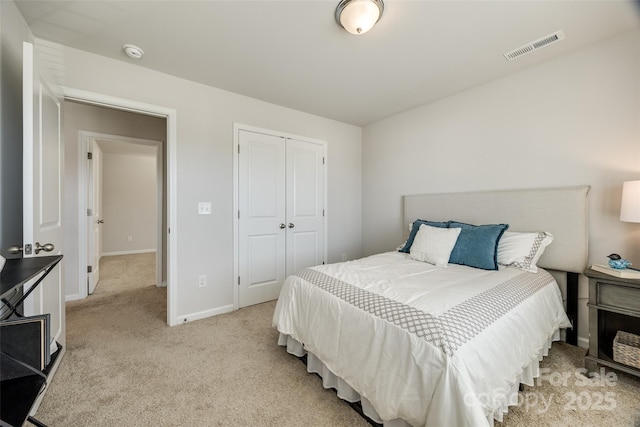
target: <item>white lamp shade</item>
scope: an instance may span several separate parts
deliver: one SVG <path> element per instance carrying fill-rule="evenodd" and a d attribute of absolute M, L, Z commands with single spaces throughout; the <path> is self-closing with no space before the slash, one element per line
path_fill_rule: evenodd
<path fill-rule="evenodd" d="M 640 180 L 635 181 L 628 181 L 623 183 L 622 199 L 621 203 L 620 218 L 621 221 L 632 222 L 640 222 Z"/>
<path fill-rule="evenodd" d="M 371 0 L 352 0 L 344 5 L 344 7 L 339 14 L 339 22 L 347 31 L 353 34 L 361 34 L 365 33 L 371 29 L 379 19 L 382 11 L 378 4 Z"/>

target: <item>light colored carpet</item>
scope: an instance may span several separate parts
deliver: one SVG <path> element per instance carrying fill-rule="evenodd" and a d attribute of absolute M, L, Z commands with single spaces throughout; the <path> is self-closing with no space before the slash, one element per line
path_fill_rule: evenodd
<path fill-rule="evenodd" d="M 171 328 L 166 325 L 166 289 L 153 286 L 138 286 L 147 281 L 140 272 L 149 271 L 153 282 L 154 266 L 148 268 L 149 257 L 133 255 L 101 265 L 103 277 L 119 277 L 128 283 L 112 283 L 101 280 L 99 292 L 85 300 L 67 304 L 67 352 L 35 417 L 52 426 L 368 426 L 366 422 L 330 390 L 324 390 L 319 377 L 306 373 L 305 365 L 276 344 L 277 332 L 270 326 L 275 302 L 257 305 L 234 312 Z M 620 373 L 613 386 L 580 386 L 575 372 L 582 367 L 583 349 L 557 342 L 541 366 L 550 368 L 549 379 L 521 393 L 522 404 L 509 412 L 501 426 L 640 426 L 640 381 Z M 562 375 L 569 376 L 565 385 L 557 383 Z M 544 410 L 543 398 L 552 403 Z M 614 403 L 615 410 L 607 410 Z"/>
<path fill-rule="evenodd" d="M 155 262 L 156 256 L 155 252 L 130 255 L 119 255 L 102 257 L 100 261 L 100 279 L 93 295 L 97 295 L 114 293 L 141 288 L 152 285 L 156 285 L 156 266 Z"/>

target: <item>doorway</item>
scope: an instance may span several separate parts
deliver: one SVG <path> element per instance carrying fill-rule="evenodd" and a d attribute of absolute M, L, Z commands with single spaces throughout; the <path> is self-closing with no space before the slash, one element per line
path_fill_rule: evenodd
<path fill-rule="evenodd" d="M 164 219 L 164 166 L 163 142 L 159 141 L 100 133 L 80 131 L 82 157 L 80 167 L 81 173 L 79 182 L 80 206 L 87 206 L 87 213 L 78 221 L 80 239 L 86 238 L 86 260 L 80 263 L 80 269 L 87 272 L 87 295 L 93 294 L 100 278 L 100 259 L 104 256 L 130 255 L 155 252 L 155 286 L 166 286 Z"/>
<path fill-rule="evenodd" d="M 70 245 L 77 247 L 78 253 L 68 257 L 67 270 L 78 279 L 68 281 L 69 286 L 75 286 L 79 289 L 67 289 L 67 300 L 80 299 L 87 290 L 87 270 L 81 266 L 80 253 L 86 261 L 87 247 L 87 227 L 80 228 L 80 223 L 87 220 L 87 207 L 78 202 L 86 192 L 86 188 L 80 189 L 81 175 L 81 158 L 87 155 L 81 148 L 83 139 L 78 130 L 91 128 L 91 132 L 125 135 L 141 139 L 148 139 L 136 134 L 139 126 L 129 126 L 126 131 L 113 132 L 96 126 L 109 122 L 109 117 L 113 112 L 130 114 L 147 119 L 153 118 L 161 120 L 164 138 L 162 159 L 160 163 L 162 167 L 163 204 L 160 210 L 164 214 L 161 227 L 162 244 L 158 244 L 163 254 L 163 271 L 161 283 L 166 283 L 167 291 L 167 324 L 171 326 L 179 324 L 177 317 L 177 290 L 173 284 L 177 283 L 176 232 L 176 215 L 177 211 L 176 190 L 176 110 L 169 108 L 128 100 L 71 88 L 63 87 L 65 103 L 103 108 L 104 113 L 93 119 L 83 121 L 75 126 L 75 133 L 69 122 L 74 115 L 65 110 L 65 139 L 69 142 L 66 147 L 76 147 L 66 154 L 67 168 L 71 177 L 66 179 L 68 188 L 79 188 L 68 198 L 72 201 L 67 206 L 67 219 L 74 224 L 68 228 Z M 70 262 L 77 264 L 69 267 Z M 74 137 L 77 142 L 73 144 Z"/>

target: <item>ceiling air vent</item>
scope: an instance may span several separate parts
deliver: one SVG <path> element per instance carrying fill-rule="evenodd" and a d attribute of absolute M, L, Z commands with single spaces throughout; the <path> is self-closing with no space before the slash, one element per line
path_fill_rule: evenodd
<path fill-rule="evenodd" d="M 505 58 L 509 61 L 511 61 L 521 56 L 525 55 L 534 51 L 550 45 L 554 43 L 564 39 L 564 34 L 562 31 L 558 31 L 549 35 L 524 45 L 504 54 Z"/>

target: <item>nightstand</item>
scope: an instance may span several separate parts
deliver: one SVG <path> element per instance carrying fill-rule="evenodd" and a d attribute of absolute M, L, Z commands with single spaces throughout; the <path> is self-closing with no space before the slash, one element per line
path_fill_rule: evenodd
<path fill-rule="evenodd" d="M 640 369 L 613 361 L 613 341 L 617 332 L 621 330 L 635 334 L 640 336 L 640 279 L 625 279 L 599 272 L 588 268 L 584 273 L 589 279 L 589 349 L 584 363 L 589 372 L 596 372 L 600 366 L 614 368 L 633 375 L 640 376 Z"/>

